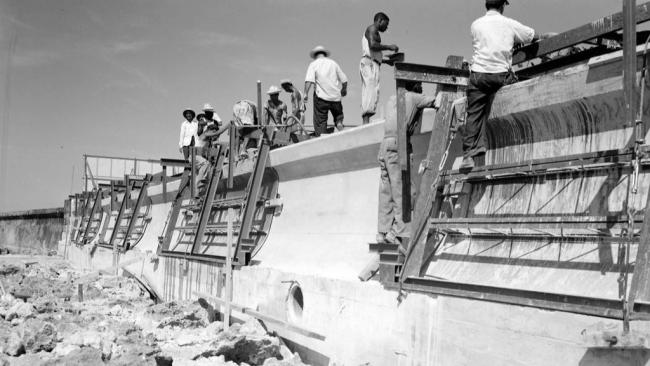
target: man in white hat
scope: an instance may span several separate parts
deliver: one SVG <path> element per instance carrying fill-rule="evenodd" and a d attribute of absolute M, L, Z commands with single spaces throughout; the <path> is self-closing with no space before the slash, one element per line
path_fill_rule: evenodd
<path fill-rule="evenodd" d="M 211 129 L 217 129 L 221 126 L 222 122 L 221 118 L 219 116 L 211 105 L 210 103 L 205 103 L 202 110 L 203 110 L 207 124 L 206 128 Z"/>
<path fill-rule="evenodd" d="M 305 106 L 303 102 L 303 97 L 301 92 L 297 88 L 293 86 L 292 81 L 288 79 L 282 79 L 281 82 L 281 86 L 285 91 L 291 95 L 292 113 L 291 113 L 300 123 L 305 110 Z"/>
<path fill-rule="evenodd" d="M 386 45 L 381 43 L 381 39 L 380 32 L 384 32 L 388 29 L 389 19 L 384 12 L 380 12 L 374 15 L 374 22 L 366 30 L 362 39 L 362 57 L 360 63 L 360 72 L 362 84 L 361 101 L 362 114 L 363 124 L 368 124 L 371 118 L 376 112 L 379 95 L 380 77 L 380 66 L 382 62 L 383 55 L 382 51 L 387 50 L 396 52 L 400 49 L 395 44 Z"/>
<path fill-rule="evenodd" d="M 336 62 L 329 58 L 330 52 L 322 46 L 317 46 L 310 52 L 310 56 L 315 60 L 310 63 L 305 78 L 305 92 L 304 99 L 305 105 L 308 101 L 308 97 L 315 86 L 313 109 L 313 123 L 316 137 L 327 133 L 327 124 L 328 112 L 332 114 L 336 128 L 342 131 L 344 116 L 341 98 L 347 96 L 347 77 Z"/>
<path fill-rule="evenodd" d="M 288 112 L 287 106 L 284 102 L 279 99 L 279 95 L 281 91 L 277 86 L 272 85 L 267 92 L 269 99 L 264 106 L 264 125 L 278 125 L 285 124 Z"/>

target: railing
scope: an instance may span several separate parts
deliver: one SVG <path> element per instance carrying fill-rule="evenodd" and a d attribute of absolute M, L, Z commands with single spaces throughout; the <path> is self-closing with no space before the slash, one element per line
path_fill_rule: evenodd
<path fill-rule="evenodd" d="M 99 183 L 109 183 L 113 181 L 124 179 L 125 174 L 134 178 L 141 178 L 148 174 L 152 175 L 162 172 L 163 169 L 159 160 L 153 159 L 147 159 L 131 158 L 83 154 L 84 174 L 84 190 L 89 191 L 97 187 Z M 183 167 L 171 167 L 167 174 L 175 175 L 182 173 Z"/>

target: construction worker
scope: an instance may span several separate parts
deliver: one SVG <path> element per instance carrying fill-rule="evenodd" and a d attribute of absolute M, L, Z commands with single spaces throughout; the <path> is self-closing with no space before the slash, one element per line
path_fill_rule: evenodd
<path fill-rule="evenodd" d="M 185 109 L 182 114 L 185 119 L 182 123 L 181 126 L 179 142 L 179 150 L 183 155 L 185 160 L 188 161 L 190 153 L 189 148 L 195 145 L 195 144 L 198 139 L 197 133 L 198 127 L 197 123 L 194 119 L 196 114 L 193 110 L 189 109 Z"/>
<path fill-rule="evenodd" d="M 338 130 L 342 130 L 344 127 L 343 123 L 344 117 L 341 98 L 347 96 L 347 85 L 348 81 L 347 77 L 336 62 L 329 58 L 330 53 L 324 46 L 317 46 L 310 53 L 310 57 L 315 60 L 311 62 L 308 68 L 305 79 L 305 84 L 304 103 L 308 103 L 308 97 L 314 88 L 313 117 L 314 135 L 319 136 L 322 134 L 327 134 L 327 123 L 328 113 L 331 112 L 335 125 Z"/>
<path fill-rule="evenodd" d="M 440 108 L 441 94 L 431 96 L 422 94 L 422 84 L 418 82 L 406 82 L 405 105 L 405 120 L 397 120 L 396 96 L 390 97 L 386 105 L 386 115 L 384 127 L 384 137 L 381 143 L 378 158 L 381 173 L 380 177 L 377 242 L 399 244 L 401 237 L 406 237 L 410 235 L 407 225 L 403 220 L 402 203 L 402 172 L 399 162 L 397 135 L 398 123 L 406 125 L 409 136 L 413 134 L 414 124 L 420 119 L 423 108 Z"/>
<path fill-rule="evenodd" d="M 279 99 L 279 95 L 281 91 L 277 86 L 272 85 L 267 92 L 269 99 L 264 106 L 264 117 L 265 125 L 281 125 L 285 124 L 288 112 L 287 106 L 284 102 Z"/>
<path fill-rule="evenodd" d="M 288 79 L 282 79 L 280 85 L 286 92 L 291 94 L 291 100 L 292 110 L 291 114 L 300 122 L 304 113 L 305 107 L 303 101 L 303 97 L 301 92 L 297 88 L 293 86 L 292 81 Z"/>
<path fill-rule="evenodd" d="M 218 128 L 221 126 L 222 122 L 221 118 L 219 116 L 214 110 L 210 103 L 205 103 L 203 107 L 203 112 L 205 116 L 207 124 L 210 125 L 214 124 L 215 127 Z"/>
<path fill-rule="evenodd" d="M 374 23 L 368 26 L 362 38 L 362 57 L 360 63 L 360 72 L 362 84 L 361 103 L 363 124 L 368 124 L 371 118 L 376 112 L 379 95 L 380 79 L 380 66 L 382 62 L 383 55 L 382 51 L 387 50 L 395 52 L 399 50 L 398 46 L 393 44 L 387 45 L 382 44 L 380 34 L 387 30 L 389 23 L 389 18 L 385 13 L 380 12 L 374 15 Z"/>
<path fill-rule="evenodd" d="M 475 159 L 485 154 L 487 150 L 487 142 L 486 123 L 489 116 L 493 99 L 498 90 L 503 86 L 518 81 L 512 69 L 512 63 L 513 47 L 517 44 L 523 44 L 551 37 L 555 33 L 537 34 L 533 29 L 503 15 L 505 6 L 510 4 L 507 0 L 486 0 L 485 5 L 488 13 L 474 21 L 471 26 L 474 50 L 471 68 L 470 84 L 467 90 L 467 122 L 462 130 L 463 148 L 463 160 L 460 169 L 472 169 L 475 165 Z"/>

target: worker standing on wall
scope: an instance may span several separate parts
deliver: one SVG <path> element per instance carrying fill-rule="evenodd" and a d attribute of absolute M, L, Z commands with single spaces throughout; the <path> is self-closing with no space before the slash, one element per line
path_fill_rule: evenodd
<path fill-rule="evenodd" d="M 313 107 L 313 123 L 316 137 L 327 133 L 327 125 L 328 113 L 332 114 L 336 128 L 342 131 L 344 117 L 341 99 L 347 95 L 347 85 L 348 81 L 347 77 L 336 62 L 329 58 L 330 53 L 324 46 L 317 46 L 310 53 L 310 57 L 315 60 L 311 62 L 308 68 L 305 79 L 305 84 L 304 103 L 307 104 L 309 95 L 313 89 L 315 89 Z"/>
<path fill-rule="evenodd" d="M 293 85 L 291 80 L 287 79 L 283 79 L 280 85 L 285 91 L 291 95 L 291 100 L 292 110 L 291 114 L 295 117 L 297 121 L 302 123 L 302 117 L 304 113 L 305 107 L 303 101 L 303 97 L 301 92 Z"/>
<path fill-rule="evenodd" d="M 463 160 L 460 169 L 472 169 L 475 165 L 475 158 L 485 154 L 487 150 L 487 144 L 486 123 L 489 116 L 492 102 L 496 93 L 503 86 L 518 81 L 512 69 L 513 47 L 517 44 L 523 44 L 551 37 L 553 33 L 538 35 L 535 30 L 503 15 L 505 6 L 510 4 L 507 0 L 486 0 L 485 4 L 487 12 L 484 16 L 474 21 L 471 26 L 471 31 L 473 42 L 473 55 L 470 78 L 470 84 L 467 90 L 467 122 L 462 131 L 463 147 Z"/>
<path fill-rule="evenodd" d="M 421 117 L 421 113 L 424 108 L 440 108 L 441 94 L 435 95 L 422 95 L 422 83 L 410 81 L 405 84 L 405 118 L 402 122 L 397 120 L 396 96 L 390 97 L 386 105 L 386 116 L 384 126 L 384 137 L 381 143 L 378 158 L 381 173 L 380 177 L 377 242 L 399 244 L 399 238 L 409 236 L 409 230 L 403 220 L 402 205 L 402 171 L 400 166 L 397 139 L 397 129 L 398 123 L 406 125 L 409 136 L 413 134 L 413 130 L 416 123 Z"/>
<path fill-rule="evenodd" d="M 281 125 L 285 124 L 288 112 L 287 105 L 283 101 L 279 99 L 279 95 L 281 91 L 277 86 L 272 85 L 269 89 L 267 93 L 269 95 L 269 99 L 264 106 L 264 117 L 265 125 Z"/>
<path fill-rule="evenodd" d="M 179 141 L 179 150 L 183 155 L 185 160 L 188 161 L 190 154 L 190 147 L 194 146 L 198 138 L 197 134 L 198 126 L 197 122 L 194 119 L 196 115 L 194 111 L 190 109 L 183 110 L 183 117 L 186 119 L 182 122 L 181 127 Z"/>
<path fill-rule="evenodd" d="M 362 84 L 361 103 L 363 124 L 368 124 L 371 118 L 376 112 L 379 95 L 380 79 L 380 68 L 382 61 L 384 49 L 396 52 L 400 49 L 395 44 L 385 45 L 381 43 L 381 39 L 380 32 L 385 32 L 389 24 L 389 18 L 385 13 L 379 12 L 374 17 L 374 22 L 366 30 L 362 39 L 362 57 L 360 63 L 360 72 Z"/>

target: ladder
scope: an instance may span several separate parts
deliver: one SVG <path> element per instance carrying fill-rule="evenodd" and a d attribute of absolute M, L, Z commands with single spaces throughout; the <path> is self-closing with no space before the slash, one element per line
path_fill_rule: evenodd
<path fill-rule="evenodd" d="M 264 231 L 253 228 L 256 210 L 259 206 L 261 186 L 270 150 L 269 143 L 265 139 L 261 145 L 255 160 L 254 168 L 249 178 L 246 189 L 243 195 L 229 196 L 228 186 L 222 183 L 221 199 L 216 199 L 221 179 L 225 156 L 227 149 L 222 144 L 216 164 L 212 168 L 205 196 L 199 204 L 191 203 L 184 204 L 183 192 L 179 192 L 174 202 L 164 236 L 161 242 L 161 252 L 167 255 L 185 257 L 194 256 L 225 263 L 227 254 L 222 253 L 216 254 L 210 250 L 216 247 L 225 246 L 225 239 L 228 233 L 227 226 L 223 220 L 229 208 L 239 209 L 239 220 L 233 224 L 234 233 L 237 237 L 232 256 L 236 259 L 232 264 L 241 265 L 246 265 L 255 246 L 255 240 L 250 237 L 254 235 L 266 235 Z M 186 189 L 186 184 L 181 183 L 181 190 Z M 227 179 L 232 181 L 232 175 Z M 175 238 L 176 242 L 171 244 Z"/>
<path fill-rule="evenodd" d="M 131 244 L 135 242 L 143 233 L 150 218 L 147 213 L 142 213 L 141 210 L 144 201 L 147 196 L 147 187 L 151 180 L 152 176 L 148 174 L 141 180 L 132 179 L 128 176 L 125 177 L 125 191 L 119 209 L 116 214 L 112 213 L 115 218 L 114 224 L 109 241 L 105 243 L 101 243 L 102 246 L 118 249 L 125 252 L 129 249 Z M 134 189 L 139 192 L 134 204 L 132 203 L 131 196 Z"/>

